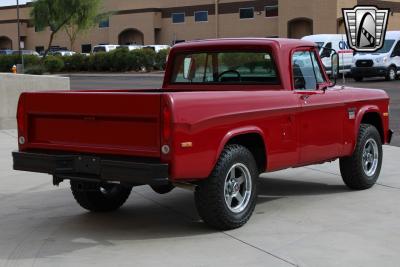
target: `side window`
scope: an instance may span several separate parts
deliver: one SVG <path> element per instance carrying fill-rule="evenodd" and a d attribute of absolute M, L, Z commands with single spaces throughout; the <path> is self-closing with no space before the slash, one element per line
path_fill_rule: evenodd
<path fill-rule="evenodd" d="M 317 86 L 317 82 L 314 70 L 313 62 L 309 51 L 298 51 L 293 54 L 292 61 L 292 68 L 294 84 L 294 89 L 299 90 L 316 90 Z"/>
<path fill-rule="evenodd" d="M 315 52 L 310 52 L 313 64 L 315 74 L 317 83 L 323 83 L 324 81 L 324 77 L 319 64 L 317 58 L 315 54 Z"/>

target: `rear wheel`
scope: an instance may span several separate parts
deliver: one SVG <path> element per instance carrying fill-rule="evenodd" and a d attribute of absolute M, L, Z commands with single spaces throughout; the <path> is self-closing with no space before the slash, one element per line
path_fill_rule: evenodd
<path fill-rule="evenodd" d="M 226 230 L 237 228 L 245 224 L 251 216 L 255 208 L 257 193 L 257 181 L 259 174 L 255 159 L 250 151 L 245 147 L 238 145 L 229 145 L 223 151 L 212 173 L 207 180 L 203 181 L 196 187 L 195 197 L 196 206 L 199 213 L 204 222 L 217 229 Z"/>
<path fill-rule="evenodd" d="M 382 161 L 382 145 L 380 135 L 378 131 L 374 126 L 366 124 L 361 124 L 356 147 L 353 155 L 346 157 L 340 159 L 340 169 L 343 180 L 348 187 L 355 190 L 362 190 L 370 188 L 376 183 L 380 173 Z"/>
<path fill-rule="evenodd" d="M 108 212 L 116 210 L 120 208 L 126 201 L 131 193 L 132 187 L 118 184 L 114 184 L 106 183 L 103 184 L 99 183 L 90 182 L 70 181 L 72 193 L 75 199 L 81 207 L 90 211 L 97 212 Z"/>

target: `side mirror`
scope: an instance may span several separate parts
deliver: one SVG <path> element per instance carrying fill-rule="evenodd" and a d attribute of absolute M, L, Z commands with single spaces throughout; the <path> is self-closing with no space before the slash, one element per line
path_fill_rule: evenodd
<path fill-rule="evenodd" d="M 331 57 L 331 68 L 332 66 L 331 73 L 331 78 L 333 81 L 335 85 L 339 75 L 339 57 L 337 53 L 335 52 Z"/>
<path fill-rule="evenodd" d="M 194 78 L 195 68 L 194 60 L 192 57 L 188 57 L 184 59 L 183 69 L 183 73 L 184 79 L 188 80 L 192 80 Z"/>
<path fill-rule="evenodd" d="M 331 50 L 325 49 L 325 47 L 322 51 L 321 55 L 321 59 L 324 58 L 329 58 L 331 55 Z"/>

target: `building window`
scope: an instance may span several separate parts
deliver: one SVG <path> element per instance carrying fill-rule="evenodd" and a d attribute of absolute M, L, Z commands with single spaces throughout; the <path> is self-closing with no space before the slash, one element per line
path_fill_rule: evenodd
<path fill-rule="evenodd" d="M 92 45 L 90 44 L 83 44 L 81 47 L 81 48 L 82 53 L 91 53 L 92 47 Z"/>
<path fill-rule="evenodd" d="M 109 18 L 105 18 L 105 19 L 100 20 L 99 24 L 99 28 L 108 28 L 109 26 Z"/>
<path fill-rule="evenodd" d="M 265 9 L 265 16 L 268 17 L 274 17 L 278 16 L 278 5 L 273 5 L 275 6 L 266 6 Z"/>
<path fill-rule="evenodd" d="M 254 18 L 254 8 L 242 8 L 239 10 L 240 18 L 241 19 L 250 19 Z"/>
<path fill-rule="evenodd" d="M 195 22 L 208 22 L 208 11 L 196 11 L 195 13 L 194 11 Z"/>
<path fill-rule="evenodd" d="M 184 23 L 185 21 L 185 13 L 173 13 L 172 16 L 172 23 Z"/>

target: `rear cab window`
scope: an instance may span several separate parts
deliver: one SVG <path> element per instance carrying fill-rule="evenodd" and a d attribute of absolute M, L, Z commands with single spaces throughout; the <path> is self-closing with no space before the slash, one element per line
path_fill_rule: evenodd
<path fill-rule="evenodd" d="M 274 60 L 272 54 L 266 51 L 225 51 L 223 52 L 208 52 L 182 53 L 176 54 L 174 64 L 171 80 L 171 84 L 262 84 L 279 85 L 280 81 Z"/>

